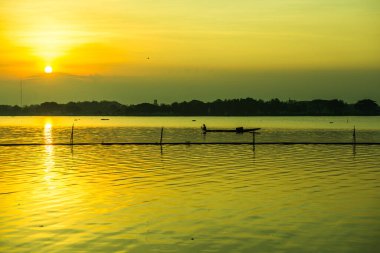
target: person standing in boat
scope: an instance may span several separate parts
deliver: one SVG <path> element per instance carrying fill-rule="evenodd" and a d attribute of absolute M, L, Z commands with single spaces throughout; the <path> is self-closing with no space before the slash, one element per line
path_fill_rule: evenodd
<path fill-rule="evenodd" d="M 201 128 L 204 134 L 205 133 L 207 132 L 207 128 L 205 124 L 203 124 Z"/>

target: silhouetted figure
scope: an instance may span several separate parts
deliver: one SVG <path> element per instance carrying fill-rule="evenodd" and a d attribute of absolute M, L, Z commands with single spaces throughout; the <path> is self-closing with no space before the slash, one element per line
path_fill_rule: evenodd
<path fill-rule="evenodd" d="M 244 128 L 242 127 L 237 127 L 236 129 L 236 133 L 243 133 L 244 132 Z"/>
<path fill-rule="evenodd" d="M 205 124 L 203 124 L 201 128 L 204 135 L 205 133 L 206 135 L 207 129 L 207 128 Z"/>

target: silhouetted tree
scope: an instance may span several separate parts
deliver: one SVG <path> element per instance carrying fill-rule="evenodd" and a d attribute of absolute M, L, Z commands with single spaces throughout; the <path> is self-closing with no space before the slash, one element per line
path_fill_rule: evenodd
<path fill-rule="evenodd" d="M 368 99 L 364 99 L 359 101 L 354 105 L 354 107 L 360 114 L 367 115 L 375 115 L 378 111 L 378 106 L 376 102 L 372 100 Z"/>
<path fill-rule="evenodd" d="M 375 101 L 368 99 L 361 100 L 354 104 L 348 104 L 341 100 L 336 99 L 330 100 L 317 99 L 310 101 L 294 101 L 296 100 L 281 101 L 276 98 L 269 101 L 257 100 L 248 97 L 243 99 L 218 99 L 212 102 L 204 102 L 196 100 L 157 105 L 158 104 L 143 103 L 135 105 L 123 105 L 115 101 L 96 101 L 70 102 L 66 104 L 59 104 L 55 102 L 46 102 L 39 105 L 34 105 L 26 106 L 22 108 L 18 106 L 0 105 L 0 115 L 143 115 L 147 116 L 152 115 L 169 115 L 178 116 L 182 115 L 219 116 L 239 116 L 282 115 L 295 115 L 293 116 L 308 115 L 314 116 L 319 115 L 380 115 L 379 107 Z"/>

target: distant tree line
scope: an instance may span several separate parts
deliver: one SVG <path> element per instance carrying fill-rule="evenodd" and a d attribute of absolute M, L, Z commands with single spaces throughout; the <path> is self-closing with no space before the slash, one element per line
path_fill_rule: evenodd
<path fill-rule="evenodd" d="M 171 104 L 144 103 L 133 105 L 124 105 L 114 101 L 71 102 L 64 104 L 59 104 L 55 102 L 47 102 L 37 105 L 33 105 L 21 107 L 20 106 L 0 105 L 0 115 L 49 115 L 66 116 L 75 115 L 124 116 L 333 116 L 356 115 L 380 115 L 380 109 L 378 105 L 375 101 L 368 99 L 363 99 L 351 105 L 339 99 L 327 100 L 318 99 L 310 101 L 297 101 L 293 100 L 283 101 L 276 99 L 265 101 L 248 98 L 242 99 L 227 99 L 223 100 L 219 99 L 212 102 L 203 102 L 198 100 L 194 100 L 181 102 L 175 102 Z"/>

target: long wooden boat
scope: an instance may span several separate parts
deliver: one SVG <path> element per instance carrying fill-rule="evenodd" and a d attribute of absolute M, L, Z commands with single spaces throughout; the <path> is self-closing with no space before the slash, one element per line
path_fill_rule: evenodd
<path fill-rule="evenodd" d="M 260 130 L 262 128 L 248 128 L 238 127 L 235 129 L 208 129 L 204 126 L 202 126 L 201 130 L 202 128 L 203 133 L 212 132 L 232 132 L 237 133 L 252 132 Z"/>

